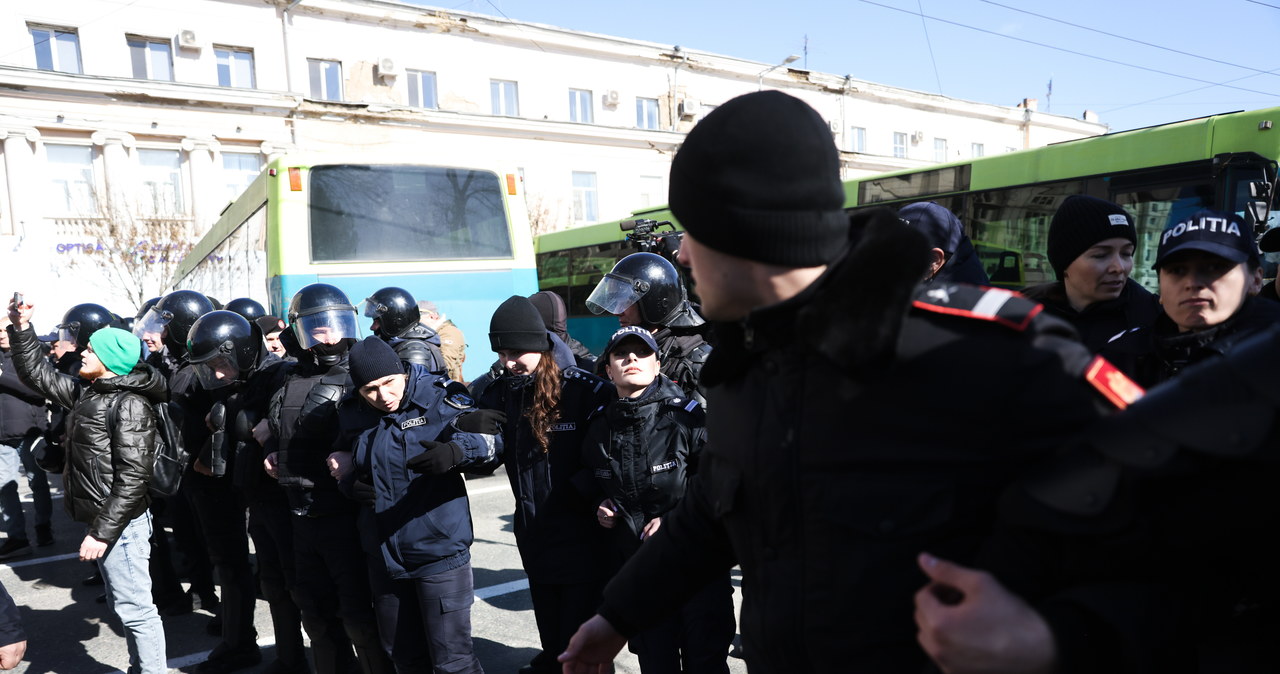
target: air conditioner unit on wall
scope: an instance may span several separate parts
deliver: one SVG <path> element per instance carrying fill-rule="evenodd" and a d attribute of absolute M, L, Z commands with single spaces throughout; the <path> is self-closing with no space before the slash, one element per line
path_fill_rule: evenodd
<path fill-rule="evenodd" d="M 397 77 L 400 73 L 400 68 L 394 59 L 387 57 L 383 57 L 378 60 L 377 67 L 377 73 L 379 77 L 386 78 Z"/>
<path fill-rule="evenodd" d="M 701 106 L 697 100 L 690 99 L 686 99 L 679 102 L 678 107 L 678 116 L 682 118 L 690 118 L 695 117 L 699 114 Z"/>
<path fill-rule="evenodd" d="M 176 39 L 177 46 L 182 49 L 200 50 L 202 46 L 197 35 L 194 30 L 184 29 L 179 32 Z"/>
<path fill-rule="evenodd" d="M 924 136 L 923 131 L 917 131 L 912 134 L 911 139 L 912 144 L 918 144 L 923 140 Z"/>
<path fill-rule="evenodd" d="M 829 128 L 831 133 L 835 134 L 839 133 L 840 129 L 840 122 L 836 120 L 829 120 Z"/>
<path fill-rule="evenodd" d="M 604 104 L 607 106 L 615 106 L 619 104 L 620 98 L 619 92 L 616 90 L 608 90 L 604 96 Z"/>

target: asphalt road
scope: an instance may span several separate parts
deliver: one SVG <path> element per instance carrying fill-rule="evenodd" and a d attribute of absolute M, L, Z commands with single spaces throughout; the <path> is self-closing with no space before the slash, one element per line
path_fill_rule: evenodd
<path fill-rule="evenodd" d="M 28 636 L 28 650 L 24 662 L 14 671 L 31 673 L 94 674 L 122 671 L 128 667 L 128 657 L 121 628 L 104 603 L 96 602 L 103 588 L 81 584 L 94 571 L 91 564 L 78 562 L 76 553 L 85 528 L 71 521 L 64 512 L 56 477 L 53 524 L 56 541 L 53 546 L 32 549 L 34 554 L 0 563 L 0 580 L 18 602 Z M 513 673 L 538 652 L 537 633 L 527 586 L 512 532 L 513 500 L 503 468 L 494 476 L 467 480 L 476 535 L 472 550 L 477 600 L 472 610 L 473 632 L 476 651 L 487 673 Z M 210 615 L 198 610 L 192 614 L 164 619 L 170 671 L 192 672 L 218 640 L 204 631 Z M 260 672 L 272 658 L 272 630 L 266 603 L 259 600 L 255 617 L 260 644 L 264 646 L 264 665 L 243 672 Z M 635 657 L 625 650 L 616 661 L 616 671 L 627 674 L 640 672 Z M 20 485 L 29 529 L 33 526 L 34 516 L 25 479 Z M 732 673 L 739 674 L 747 670 L 736 653 L 728 659 Z M 740 604 L 740 589 L 734 599 Z"/>

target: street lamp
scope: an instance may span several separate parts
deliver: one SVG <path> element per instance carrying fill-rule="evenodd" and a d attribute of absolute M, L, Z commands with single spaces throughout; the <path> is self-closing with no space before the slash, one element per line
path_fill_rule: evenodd
<path fill-rule="evenodd" d="M 797 61 L 801 56 L 793 54 L 788 56 L 780 63 L 772 66 L 760 72 L 758 76 L 758 91 L 762 90 L 763 82 L 763 77 L 770 72 L 778 68 Z"/>

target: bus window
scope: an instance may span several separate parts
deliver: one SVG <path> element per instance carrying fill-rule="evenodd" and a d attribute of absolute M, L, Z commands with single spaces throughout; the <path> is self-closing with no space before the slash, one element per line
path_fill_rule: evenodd
<path fill-rule="evenodd" d="M 463 169 L 416 166 L 371 165 L 326 165 L 313 167 L 310 172 L 310 233 L 312 262 L 348 262 L 512 258 L 512 245 L 500 181 L 496 173 Z"/>

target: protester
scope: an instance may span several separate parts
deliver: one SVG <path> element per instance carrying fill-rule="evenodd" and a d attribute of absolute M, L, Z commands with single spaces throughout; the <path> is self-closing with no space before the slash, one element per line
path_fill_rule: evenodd
<path fill-rule="evenodd" d="M 898 212 L 898 216 L 914 229 L 923 235 L 929 248 L 929 266 L 924 282 L 935 286 L 953 283 L 965 283 L 987 286 L 990 281 L 968 236 L 964 233 L 962 223 L 951 211 L 934 202 L 915 202 L 902 207 Z"/>
<path fill-rule="evenodd" d="M 1041 315 L 1038 305 L 1005 290 L 955 286 L 915 290 L 927 267 L 926 243 L 886 208 L 867 211 L 851 221 L 845 212 L 838 157 L 826 121 L 808 105 L 778 91 L 764 91 L 732 99 L 705 116 L 686 137 L 672 164 L 670 206 L 686 231 L 679 259 L 690 266 L 703 314 L 714 323 L 718 342 L 701 375 L 708 394 L 708 445 L 686 495 L 608 585 L 597 615 L 582 626 L 561 658 L 567 672 L 605 672 L 626 638 L 657 624 L 707 583 L 738 564 L 744 593 L 740 627 L 746 661 L 752 672 L 837 671 L 918 671 L 927 661 L 916 643 L 911 598 L 922 581 L 913 559 L 927 547 L 966 562 L 978 553 L 1001 487 L 1025 465 L 1095 419 L 1099 411 L 1082 375 L 1090 357 L 1061 321 Z"/>
<path fill-rule="evenodd" d="M 462 368 L 466 358 L 466 341 L 463 332 L 443 313 L 439 309 L 435 303 L 427 300 L 419 300 L 418 304 L 422 323 L 433 330 L 439 335 L 441 352 L 446 364 L 447 372 L 450 378 L 455 381 L 466 383 Z"/>
<path fill-rule="evenodd" d="M 48 424 L 48 415 L 43 397 L 21 382 L 13 363 L 7 331 L 0 331 L 0 513 L 3 517 L 7 539 L 0 548 L 0 560 L 31 554 L 32 550 L 26 530 L 26 520 L 19 494 L 18 479 L 26 472 L 34 503 L 36 544 L 43 547 L 54 543 L 51 526 L 52 504 L 47 475 L 34 461 L 31 452 L 32 443 L 43 434 Z M 7 317 L 0 321 L 0 328 L 7 328 L 10 323 Z"/>
<path fill-rule="evenodd" d="M 78 551 L 81 561 L 96 561 L 107 589 L 108 604 L 122 622 L 129 652 L 130 671 L 151 674 L 167 672 L 164 628 L 151 596 L 151 580 L 148 568 L 152 524 L 147 484 L 153 467 L 156 426 L 151 405 L 168 399 L 164 379 L 155 369 L 143 362 L 144 345 L 126 330 L 100 328 L 85 340 L 79 377 L 58 373 L 46 360 L 30 321 L 34 305 L 9 303 L 9 331 L 15 365 L 26 385 L 69 411 L 63 484 L 67 495 L 64 501 L 71 518 L 88 526 Z"/>

